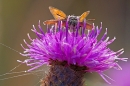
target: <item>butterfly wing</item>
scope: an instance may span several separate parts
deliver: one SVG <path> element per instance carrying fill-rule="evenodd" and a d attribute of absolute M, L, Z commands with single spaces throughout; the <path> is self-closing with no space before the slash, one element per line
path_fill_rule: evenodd
<path fill-rule="evenodd" d="M 88 23 L 87 22 L 86 27 L 88 30 L 92 30 L 93 26 L 94 25 Z"/>
<path fill-rule="evenodd" d="M 67 16 L 66 15 L 64 12 L 58 9 L 51 6 L 50 5 L 49 9 L 55 19 L 57 20 L 61 19 L 60 20 L 66 19 Z"/>
<path fill-rule="evenodd" d="M 90 12 L 91 11 L 87 11 L 85 12 L 80 16 L 79 21 L 82 22 L 83 22 L 83 20 L 87 17 Z"/>
<path fill-rule="evenodd" d="M 91 30 L 92 30 L 93 26 L 92 24 L 88 23 L 86 23 L 86 29 Z M 82 22 L 80 22 L 80 26 L 83 27 L 84 27 L 84 23 Z"/>
<path fill-rule="evenodd" d="M 58 23 L 58 21 L 53 19 L 51 20 L 47 20 L 42 23 L 45 25 L 54 25 L 54 24 Z"/>

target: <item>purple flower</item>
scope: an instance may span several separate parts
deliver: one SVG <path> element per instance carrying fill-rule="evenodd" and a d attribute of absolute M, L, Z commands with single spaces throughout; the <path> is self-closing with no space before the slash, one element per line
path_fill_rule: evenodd
<path fill-rule="evenodd" d="M 74 65 L 82 67 L 85 67 L 85 71 L 88 72 L 96 72 L 100 74 L 105 81 L 108 81 L 104 78 L 106 77 L 110 78 L 109 77 L 102 73 L 106 70 L 111 68 L 115 68 L 120 70 L 121 68 L 115 60 L 119 60 L 126 61 L 127 58 L 119 58 L 119 57 L 124 51 L 125 50 L 121 49 L 115 52 L 109 48 L 108 49 L 108 45 L 112 43 L 116 38 L 114 37 L 113 39 L 109 40 L 109 37 L 106 37 L 107 33 L 107 28 L 106 31 L 100 40 L 98 42 L 97 38 L 100 33 L 102 28 L 102 23 L 100 27 L 101 28 L 93 26 L 93 27 L 91 31 L 86 29 L 86 21 L 84 21 L 84 23 L 83 27 L 80 27 L 79 22 L 78 23 L 76 27 L 69 27 L 68 22 L 67 20 L 66 25 L 64 28 L 62 25 L 62 21 L 59 21 L 58 25 L 55 25 L 50 28 L 47 27 L 47 31 L 48 32 L 44 33 L 40 25 L 40 21 L 38 26 L 40 30 L 40 32 L 37 31 L 33 25 L 33 27 L 32 31 L 36 33 L 37 37 L 34 39 L 30 39 L 32 38 L 28 35 L 29 38 L 31 42 L 29 45 L 24 39 L 25 44 L 29 47 L 28 48 L 24 48 L 23 46 L 24 52 L 22 55 L 27 57 L 27 59 L 22 63 L 26 63 L 28 65 L 26 66 L 31 66 L 32 68 L 28 70 L 28 72 L 38 68 L 45 64 L 51 64 L 52 61 L 67 62 L 67 65 L 65 66 Z M 88 31 L 87 33 L 84 31 Z"/>

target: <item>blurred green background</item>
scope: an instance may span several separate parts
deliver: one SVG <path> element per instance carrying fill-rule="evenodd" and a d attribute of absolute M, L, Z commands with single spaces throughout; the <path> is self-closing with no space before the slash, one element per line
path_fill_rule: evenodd
<path fill-rule="evenodd" d="M 117 38 L 115 42 L 110 45 L 110 48 L 116 51 L 124 47 L 125 51 L 125 53 L 120 57 L 130 57 L 130 52 L 129 54 L 130 48 L 130 0 L 0 0 L 0 43 L 2 43 L 20 52 L 24 51 L 20 45 L 20 44 L 24 44 L 23 39 L 26 39 L 28 43 L 29 41 L 27 37 L 27 33 L 30 33 L 30 36 L 34 39 L 35 35 L 31 30 L 33 23 L 37 28 L 38 21 L 41 20 L 41 26 L 42 26 L 44 27 L 44 31 L 46 30 L 44 25 L 42 23 L 44 21 L 48 19 L 53 19 L 53 17 L 50 12 L 48 8 L 50 6 L 56 7 L 64 12 L 69 15 L 72 14 L 76 15 L 80 15 L 84 12 L 90 10 L 90 13 L 91 12 L 87 18 L 89 19 L 93 18 L 97 20 L 94 21 L 95 25 L 100 25 L 100 22 L 103 22 L 103 28 L 102 32 L 100 36 L 101 38 L 101 36 L 105 30 L 105 28 L 108 28 L 108 35 L 111 39 L 115 36 Z M 19 64 L 17 61 L 18 59 L 23 61 L 26 57 L 21 56 L 20 54 L 2 45 L 0 45 L 0 74 L 2 74 L 6 73 Z M 34 85 L 41 79 L 37 76 L 32 74 L 30 75 L 0 81 L 0 86 L 36 86 Z M 95 74 L 87 74 L 86 76 L 87 86 L 107 86 L 106 84 L 99 75 L 94 73 Z M 15 71 L 21 71 L 26 70 L 29 68 L 25 66 L 27 65 L 23 65 L 14 70 Z M 7 77 L 11 77 L 8 75 L 4 76 L 0 76 L 0 79 Z M 41 76 L 45 74 L 44 71 L 41 75 Z M 47 70 L 45 67 L 45 71 Z M 10 75 L 13 76 L 15 75 Z"/>

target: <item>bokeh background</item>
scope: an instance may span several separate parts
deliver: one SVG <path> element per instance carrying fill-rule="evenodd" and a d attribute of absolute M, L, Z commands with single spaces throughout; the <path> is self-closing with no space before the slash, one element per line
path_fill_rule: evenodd
<path fill-rule="evenodd" d="M 95 18 L 93 19 L 97 19 L 94 21 L 95 25 L 100 25 L 100 22 L 103 22 L 103 28 L 102 32 L 100 36 L 102 35 L 105 30 L 105 28 L 108 28 L 108 35 L 111 39 L 115 36 L 117 38 L 115 42 L 109 46 L 109 47 L 115 51 L 120 50 L 118 49 L 125 48 L 125 53 L 120 57 L 125 57 L 129 58 L 130 56 L 130 4 L 130 0 L 0 0 L 0 43 L 2 43 L 20 52 L 24 51 L 20 45 L 20 44 L 24 44 L 23 39 L 26 39 L 28 43 L 29 41 L 27 37 L 27 33 L 30 33 L 31 37 L 35 39 L 35 35 L 31 30 L 33 24 L 37 27 L 37 25 L 39 20 L 41 21 L 41 25 L 44 29 L 44 31 L 46 30 L 44 24 L 43 26 L 42 22 L 48 19 L 53 19 L 53 17 L 50 12 L 48 8 L 50 6 L 56 7 L 56 8 L 60 9 L 69 15 L 72 14 L 76 15 L 80 15 L 84 12 L 88 10 L 91 12 L 87 18 L 88 19 Z M 3 74 L 8 72 L 19 64 L 16 60 L 24 60 L 26 57 L 21 56 L 19 53 L 12 50 L 0 44 L 0 74 Z M 37 84 L 41 78 L 37 76 L 38 73 L 34 74 L 32 74 L 25 76 L 18 77 L 5 80 L 0 80 L 0 86 L 39 86 L 39 84 Z M 109 85 L 105 82 L 103 80 L 98 74 L 94 73 L 92 74 L 86 74 L 86 80 L 87 86 L 117 86 L 115 85 Z M 21 65 L 21 66 L 15 69 L 14 71 L 23 71 L 28 69 L 29 68 L 25 66 L 27 65 Z M 42 73 L 40 72 L 40 76 L 44 76 L 47 70 L 46 66 L 42 68 L 44 69 Z M 0 76 L 0 79 L 3 79 L 7 77 L 15 76 L 15 74 L 11 74 L 13 75 Z M 108 71 L 107 74 L 111 76 L 111 70 Z M 130 84 L 128 85 L 121 85 L 124 86 L 130 86 Z M 128 69 L 130 69 L 129 65 L 128 64 Z M 122 64 L 123 65 L 126 63 Z"/>

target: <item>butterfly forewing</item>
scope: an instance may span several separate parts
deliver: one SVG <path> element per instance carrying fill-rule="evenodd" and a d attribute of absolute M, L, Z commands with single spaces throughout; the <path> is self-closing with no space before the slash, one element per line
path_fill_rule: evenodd
<path fill-rule="evenodd" d="M 87 17 L 90 12 L 91 11 L 87 11 L 85 12 L 80 16 L 79 21 L 82 22 L 83 22 L 83 20 Z"/>
<path fill-rule="evenodd" d="M 64 12 L 58 9 L 51 6 L 49 7 L 51 14 L 52 12 L 53 17 L 57 20 L 62 20 L 66 19 L 67 16 L 66 15 Z"/>

